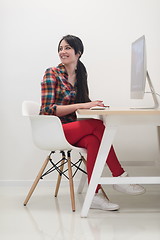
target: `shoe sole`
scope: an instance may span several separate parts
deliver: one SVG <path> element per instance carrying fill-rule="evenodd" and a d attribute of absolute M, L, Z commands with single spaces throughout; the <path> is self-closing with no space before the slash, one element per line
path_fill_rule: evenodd
<path fill-rule="evenodd" d="M 113 208 L 103 209 L 100 207 L 92 207 L 91 205 L 90 209 L 96 209 L 106 211 L 118 211 L 120 209 L 118 208 Z"/>
<path fill-rule="evenodd" d="M 130 191 L 130 193 L 128 192 L 122 191 L 118 189 L 116 189 L 113 185 L 113 189 L 119 192 L 124 193 L 130 195 L 136 196 L 137 195 L 141 195 L 145 193 L 146 192 L 145 188 L 144 191 L 139 192 L 138 194 L 138 192 L 134 193 L 136 192 L 131 193 Z"/>

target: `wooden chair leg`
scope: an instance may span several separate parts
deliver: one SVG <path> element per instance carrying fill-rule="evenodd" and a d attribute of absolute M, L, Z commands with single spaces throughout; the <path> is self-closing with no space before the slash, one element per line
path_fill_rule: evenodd
<path fill-rule="evenodd" d="M 77 193 L 81 194 L 83 190 L 85 184 L 87 180 L 87 175 L 83 173 L 82 174 L 78 187 L 77 192 Z M 86 167 L 84 167 L 84 170 L 86 170 Z"/>
<path fill-rule="evenodd" d="M 75 202 L 74 187 L 72 173 L 71 161 L 70 152 L 67 153 L 68 167 L 68 173 L 69 179 L 70 191 L 71 201 L 72 207 L 72 211 L 75 211 Z"/>
<path fill-rule="evenodd" d="M 55 197 L 57 197 L 59 189 L 60 184 L 61 182 L 62 176 L 63 175 L 59 173 L 58 176 L 56 187 L 55 192 Z M 63 171 L 64 165 L 64 161 L 66 160 L 62 159 L 60 169 L 59 167 L 60 171 Z"/>
<path fill-rule="evenodd" d="M 44 162 L 35 180 L 26 198 L 24 202 L 24 206 L 26 206 L 29 200 L 37 185 L 46 167 L 50 159 L 50 156 L 48 156 Z"/>
<path fill-rule="evenodd" d="M 83 189 L 85 182 L 85 177 L 87 176 L 83 175 L 82 175 L 78 189 L 78 193 L 81 193 Z M 109 199 L 102 186 L 101 185 L 101 189 L 104 196 L 109 200 Z M 82 159 L 85 166 L 86 168 L 86 160 L 82 155 Z"/>
<path fill-rule="evenodd" d="M 83 190 L 85 184 L 87 180 L 87 175 L 83 173 L 82 174 L 79 184 L 77 191 L 77 193 L 81 194 Z M 81 157 L 84 164 L 85 165 L 84 170 L 86 170 L 86 161 L 84 157 L 82 155 Z"/>
<path fill-rule="evenodd" d="M 104 196 L 109 200 L 108 196 L 107 195 L 101 185 L 101 189 Z"/>
<path fill-rule="evenodd" d="M 86 160 L 82 155 L 81 157 L 83 162 L 86 167 L 87 161 Z"/>

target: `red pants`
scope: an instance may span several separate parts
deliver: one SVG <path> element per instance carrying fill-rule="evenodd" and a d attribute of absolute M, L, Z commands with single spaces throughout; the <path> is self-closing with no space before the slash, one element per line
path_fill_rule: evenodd
<path fill-rule="evenodd" d="M 75 145 L 73 146 L 81 147 L 87 149 L 87 167 L 88 181 L 89 183 L 92 173 L 93 169 L 97 155 L 101 141 L 105 127 L 102 121 L 97 119 L 87 119 L 85 120 L 77 121 L 65 124 L 63 124 L 63 127 L 66 138 L 70 144 Z M 106 162 L 111 172 L 114 177 L 121 175 L 124 171 L 119 162 L 115 153 L 113 146 L 112 146 L 110 150 L 109 154 L 106 160 Z"/>

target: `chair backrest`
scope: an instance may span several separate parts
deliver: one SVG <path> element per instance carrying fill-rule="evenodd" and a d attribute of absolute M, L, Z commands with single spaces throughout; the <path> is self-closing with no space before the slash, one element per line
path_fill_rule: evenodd
<path fill-rule="evenodd" d="M 30 116 L 31 125 L 32 129 L 32 134 L 35 145 L 40 148 L 43 149 L 52 151 L 57 150 L 70 150 L 74 148 L 67 142 L 67 141 L 64 134 L 61 122 L 59 118 L 55 116 L 45 115 L 40 115 L 38 116 Z"/>
<path fill-rule="evenodd" d="M 31 101 L 24 101 L 22 104 L 22 115 L 25 116 L 38 115 L 40 111 L 40 106 L 37 102 Z"/>
<path fill-rule="evenodd" d="M 22 105 L 22 112 L 24 116 L 28 116 L 30 120 L 31 123 L 32 135 L 34 143 L 38 148 L 45 150 L 53 151 L 56 150 L 70 150 L 74 148 L 74 146 L 70 145 L 68 141 L 66 140 L 63 129 L 60 119 L 56 116 L 50 115 L 39 115 L 39 111 L 40 107 L 38 103 L 31 101 L 24 101 Z"/>

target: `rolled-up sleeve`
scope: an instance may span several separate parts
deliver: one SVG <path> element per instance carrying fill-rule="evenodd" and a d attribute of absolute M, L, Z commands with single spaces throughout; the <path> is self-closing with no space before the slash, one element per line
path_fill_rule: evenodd
<path fill-rule="evenodd" d="M 51 69 L 47 69 L 43 78 L 43 81 L 41 83 L 41 105 L 40 114 L 47 115 L 56 115 L 56 106 L 55 102 L 56 88 L 56 78 L 53 70 Z"/>

